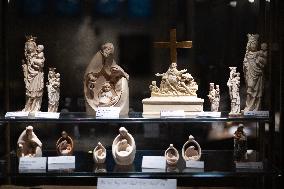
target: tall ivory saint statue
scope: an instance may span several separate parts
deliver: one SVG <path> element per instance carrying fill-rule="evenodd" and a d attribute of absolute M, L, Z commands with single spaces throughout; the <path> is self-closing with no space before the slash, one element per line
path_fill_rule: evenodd
<path fill-rule="evenodd" d="M 25 44 L 25 58 L 22 65 L 24 75 L 24 79 L 26 91 L 26 102 L 25 107 L 22 111 L 31 112 L 35 112 L 40 111 L 42 100 L 43 91 L 44 85 L 44 75 L 43 70 L 45 59 L 43 51 L 45 46 L 41 45 L 37 45 L 36 42 L 36 37 L 31 36 L 27 36 L 26 39 L 27 40 Z"/>
<path fill-rule="evenodd" d="M 264 80 L 263 71 L 265 66 L 267 62 L 267 46 L 266 42 L 261 44 L 261 48 L 262 49 L 258 50 L 258 41 L 259 35 L 257 34 L 248 34 L 247 37 L 248 37 L 248 41 L 246 49 L 246 52 L 243 63 L 243 69 L 246 87 L 246 106 L 244 110 L 245 111 L 255 111 L 260 110 L 261 106 L 261 102 L 263 90 L 263 85 Z"/>
<path fill-rule="evenodd" d="M 112 43 L 106 43 L 102 45 L 100 50 L 96 53 L 91 62 L 88 66 L 85 73 L 84 84 L 84 91 L 86 102 L 86 110 L 88 114 L 94 114 L 98 107 L 120 107 L 120 115 L 128 114 L 129 106 L 129 91 L 128 84 L 129 76 L 121 67 L 117 65 L 114 59 L 114 47 Z"/>

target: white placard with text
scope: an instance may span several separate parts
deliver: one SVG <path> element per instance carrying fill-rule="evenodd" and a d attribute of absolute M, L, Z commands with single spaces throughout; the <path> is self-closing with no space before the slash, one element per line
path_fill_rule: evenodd
<path fill-rule="evenodd" d="M 244 116 L 248 116 L 263 117 L 269 117 L 269 111 L 245 111 L 244 114 Z"/>
<path fill-rule="evenodd" d="M 221 117 L 221 112 L 199 112 L 197 115 L 197 116 L 202 117 Z"/>
<path fill-rule="evenodd" d="M 5 114 L 5 118 L 22 117 L 28 117 L 29 113 L 30 112 L 18 111 L 16 112 L 8 112 Z"/>
<path fill-rule="evenodd" d="M 48 170 L 58 170 L 71 169 L 75 169 L 75 156 L 58 156 L 56 157 L 48 157 Z"/>
<path fill-rule="evenodd" d="M 195 168 L 204 169 L 204 161 L 197 161 L 190 160 L 186 161 L 186 167 L 189 168 Z"/>
<path fill-rule="evenodd" d="M 46 157 L 21 157 L 19 160 L 19 173 L 39 173 L 46 172 Z"/>
<path fill-rule="evenodd" d="M 96 112 L 96 118 L 119 118 L 120 108 L 121 107 L 98 107 L 97 111 Z"/>
<path fill-rule="evenodd" d="M 263 162 L 236 162 L 236 169 L 263 169 Z"/>
<path fill-rule="evenodd" d="M 166 160 L 164 156 L 143 156 L 142 163 L 142 168 L 155 169 L 165 169 L 166 167 Z"/>
<path fill-rule="evenodd" d="M 176 189 L 177 187 L 177 180 L 175 179 L 149 179 L 129 178 L 98 178 L 97 185 L 97 189 L 145 189 Z"/>
<path fill-rule="evenodd" d="M 177 118 L 181 117 L 185 117 L 185 113 L 184 110 L 161 110 L 160 113 L 160 117 L 177 117 Z"/>
<path fill-rule="evenodd" d="M 36 118 L 48 118 L 59 119 L 60 115 L 60 113 L 54 112 L 36 112 L 35 115 Z"/>

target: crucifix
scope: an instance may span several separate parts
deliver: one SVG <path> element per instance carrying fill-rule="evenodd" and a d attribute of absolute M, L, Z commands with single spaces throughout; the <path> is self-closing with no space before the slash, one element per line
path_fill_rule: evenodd
<path fill-rule="evenodd" d="M 170 48 L 170 51 L 171 63 L 175 62 L 176 64 L 177 62 L 177 48 L 191 48 L 192 46 L 192 41 L 185 41 L 177 42 L 176 37 L 176 29 L 171 29 L 170 32 L 170 41 L 168 42 L 155 42 L 154 45 L 155 48 Z"/>

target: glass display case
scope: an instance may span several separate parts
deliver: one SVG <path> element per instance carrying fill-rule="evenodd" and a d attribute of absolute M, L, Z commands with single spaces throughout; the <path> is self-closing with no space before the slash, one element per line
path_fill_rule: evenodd
<path fill-rule="evenodd" d="M 0 90 L 0 137 L 2 141 L 0 145 L 0 184 L 25 186 L 48 185 L 96 185 L 99 178 L 177 179 L 177 186 L 193 187 L 198 186 L 202 187 L 279 188 L 282 175 L 282 110 L 282 67 L 281 60 L 283 53 L 279 30 L 283 30 L 278 19 L 281 2 L 277 0 L 234 1 L 186 0 L 112 0 L 108 1 L 92 0 L 9 0 L 1 2 L 1 17 Z M 198 86 L 197 96 L 204 99 L 203 112 L 210 112 L 209 91 L 209 83 L 220 84 L 220 116 L 213 117 L 205 114 L 177 117 L 164 117 L 157 115 L 150 117 L 143 116 L 142 100 L 151 96 L 149 86 L 154 78 L 155 73 L 165 73 L 173 59 L 169 49 L 154 48 L 153 43 L 159 41 L 171 41 L 170 29 L 176 29 L 176 41 L 192 41 L 192 48 L 177 49 L 176 61 L 179 69 L 187 69 L 194 78 Z M 114 58 L 117 63 L 129 76 L 129 113 L 115 118 L 98 118 L 93 114 L 86 113 L 86 101 L 84 97 L 84 75 L 87 67 L 104 42 L 112 42 L 115 48 Z M 31 115 L 24 117 L 5 117 L 6 112 L 21 111 L 25 106 L 25 87 L 22 63 L 26 39 L 30 35 L 35 36 L 38 44 L 43 44 L 45 60 L 43 71 L 45 84 L 48 80 L 48 69 L 54 67 L 60 74 L 60 97 L 58 110 L 60 114 L 59 118 L 37 118 Z M 268 43 L 268 58 L 264 73 L 264 84 L 262 109 L 270 114 L 264 116 L 248 115 L 230 116 L 230 97 L 227 81 L 229 77 L 229 67 L 236 67 L 240 75 L 240 107 L 244 110 L 246 94 L 243 65 L 248 33 L 258 33 L 261 41 Z M 34 132 L 42 142 L 42 157 L 54 157 L 58 156 L 56 143 L 61 136 L 62 131 L 66 131 L 74 141 L 75 169 L 51 170 L 47 168 L 40 172 L 22 172 L 19 168 L 18 148 L 17 141 L 22 132 L 28 126 L 33 126 Z M 113 139 L 119 134 L 119 127 L 125 127 L 135 140 L 136 150 L 134 162 L 127 166 L 117 165 L 113 157 L 112 150 Z M 162 169 L 146 168 L 142 166 L 144 156 L 163 156 L 171 143 L 175 146 L 180 156 L 176 166 L 167 166 Z M 202 148 L 200 162 L 204 162 L 203 168 L 191 167 L 182 157 L 182 149 L 191 134 Z M 246 157 L 242 168 L 236 157 L 234 146 L 234 134 L 242 123 L 246 137 Z M 102 164 L 93 163 L 93 151 L 99 141 L 106 147 L 106 161 Z M 48 94 L 45 86 L 40 111 L 46 112 L 48 108 Z"/>

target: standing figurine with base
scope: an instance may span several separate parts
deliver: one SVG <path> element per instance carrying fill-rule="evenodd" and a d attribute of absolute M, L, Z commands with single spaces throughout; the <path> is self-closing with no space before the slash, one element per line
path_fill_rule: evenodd
<path fill-rule="evenodd" d="M 258 50 L 258 41 L 259 35 L 257 34 L 249 34 L 247 35 L 248 39 L 246 50 L 246 52 L 243 63 L 243 69 L 246 87 L 246 106 L 244 110 L 245 111 L 256 111 L 260 110 L 261 106 L 261 101 L 263 93 L 264 73 L 263 75 L 265 64 L 266 66 L 267 60 L 267 46 L 266 42 L 261 44 L 261 48 L 262 49 Z"/>
<path fill-rule="evenodd" d="M 235 161 L 243 161 L 247 159 L 247 137 L 244 131 L 244 125 L 240 123 L 237 129 L 234 133 L 234 157 Z"/>
<path fill-rule="evenodd" d="M 211 105 L 211 111 L 214 112 L 218 112 L 220 99 L 220 92 L 219 85 L 216 85 L 216 88 L 214 88 L 214 83 L 210 83 L 209 90 L 209 94 L 207 95 L 210 101 Z"/>
<path fill-rule="evenodd" d="M 24 75 L 24 79 L 26 91 L 26 101 L 25 108 L 21 111 L 30 112 L 36 112 L 40 111 L 42 100 L 43 91 L 44 85 L 44 75 L 43 70 L 45 59 L 43 51 L 45 46 L 41 45 L 37 45 L 36 42 L 36 37 L 31 36 L 27 36 L 26 38 L 27 40 L 25 44 L 25 60 L 21 61 L 23 62 L 22 66 Z"/>
<path fill-rule="evenodd" d="M 230 75 L 229 79 L 227 83 L 228 89 L 229 87 L 229 91 L 231 102 L 231 110 L 229 114 L 231 116 L 237 116 L 241 115 L 240 112 L 240 98 L 239 94 L 240 80 L 240 73 L 236 72 L 236 67 L 229 67 L 230 71 Z"/>
<path fill-rule="evenodd" d="M 55 68 L 49 68 L 48 79 L 48 81 L 46 85 L 48 93 L 48 112 L 57 112 L 59 104 L 60 94 L 60 74 L 55 72 Z"/>

